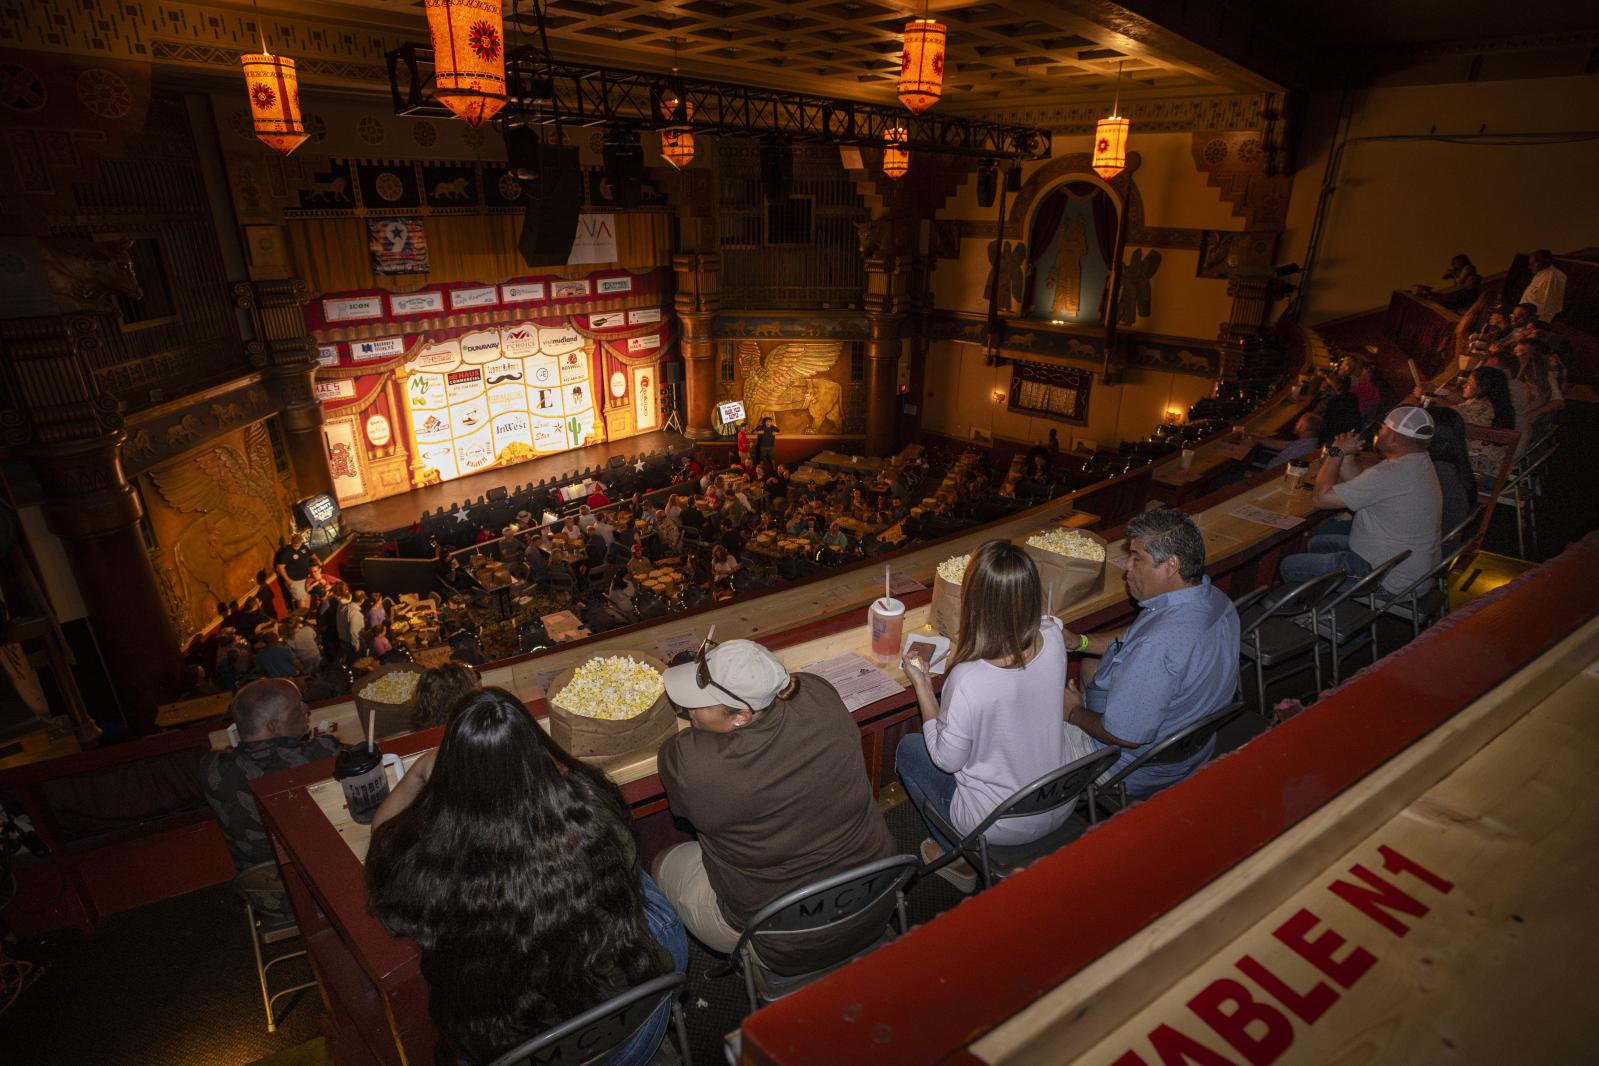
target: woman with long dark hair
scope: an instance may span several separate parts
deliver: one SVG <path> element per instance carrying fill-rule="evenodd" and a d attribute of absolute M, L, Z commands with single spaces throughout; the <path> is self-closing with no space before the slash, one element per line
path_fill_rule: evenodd
<path fill-rule="evenodd" d="M 416 789 L 399 790 L 374 822 L 366 875 L 372 910 L 392 933 L 414 939 L 421 950 L 421 970 L 430 985 L 429 1010 L 441 1036 L 437 1061 L 482 1063 L 631 987 L 687 964 L 686 933 L 676 914 L 647 874 L 642 872 L 620 794 L 609 781 L 550 742 L 515 696 L 499 688 L 487 688 L 465 697 L 451 716 L 427 782 Z M 670 1016 L 666 1004 L 607 1062 L 615 1066 L 647 1062 L 658 1049 Z"/>
<path fill-rule="evenodd" d="M 1002 802 L 1031 781 L 1070 762 L 1063 725 L 1063 698 L 1066 682 L 1067 655 L 1060 624 L 1054 618 L 1042 619 L 1041 581 L 1035 563 L 1020 546 L 997 539 L 981 545 L 969 559 L 962 584 L 959 635 L 954 644 L 941 701 L 933 695 L 927 662 L 909 656 L 902 665 L 915 690 L 922 717 L 922 733 L 906 735 L 896 752 L 897 771 L 932 835 L 922 843 L 922 858 L 929 863 L 956 845 L 929 815 L 930 811 L 958 833 L 966 834 Z M 999 822 L 985 834 L 992 844 L 1012 845 L 1030 842 L 1060 827 L 1072 810 L 1066 805 L 1051 813 Z M 943 869 L 956 871 L 946 879 L 969 891 L 976 878 L 963 860 Z"/>
<path fill-rule="evenodd" d="M 1516 413 L 1507 375 L 1496 367 L 1483 365 L 1476 368 L 1469 374 L 1462 392 L 1463 400 L 1454 409 L 1466 424 L 1498 429 L 1516 429 Z M 1499 476 L 1504 454 L 1504 445 L 1468 439 L 1468 450 L 1473 471 L 1489 485 Z"/>
<path fill-rule="evenodd" d="M 1465 429 L 1467 424 L 1457 411 L 1443 406 L 1435 406 L 1430 410 L 1435 430 L 1428 448 L 1443 495 L 1441 532 L 1449 532 L 1458 527 L 1469 514 L 1477 495 L 1477 479 L 1472 469 Z"/>

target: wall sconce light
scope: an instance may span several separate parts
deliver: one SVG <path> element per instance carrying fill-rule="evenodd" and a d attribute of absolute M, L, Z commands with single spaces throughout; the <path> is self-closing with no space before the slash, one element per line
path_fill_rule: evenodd
<path fill-rule="evenodd" d="M 1184 419 L 1184 413 L 1181 408 L 1174 406 L 1168 406 L 1164 413 L 1164 420 L 1168 423 L 1181 423 Z"/>
<path fill-rule="evenodd" d="M 1003 402 L 1006 398 L 1006 392 L 1001 389 L 995 389 L 992 393 L 992 399 L 996 402 Z"/>

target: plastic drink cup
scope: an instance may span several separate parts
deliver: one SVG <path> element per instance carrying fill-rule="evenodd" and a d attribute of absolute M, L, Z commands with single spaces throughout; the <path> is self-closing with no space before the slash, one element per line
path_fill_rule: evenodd
<path fill-rule="evenodd" d="M 1194 460 L 1195 453 L 1194 449 L 1185 447 L 1181 449 L 1179 463 L 1180 469 L 1185 471 L 1190 469 Z"/>
<path fill-rule="evenodd" d="M 1285 474 L 1288 489 L 1291 490 L 1303 487 L 1309 472 L 1309 464 L 1302 461 L 1292 461 L 1286 465 Z"/>
<path fill-rule="evenodd" d="M 342 750 L 335 759 L 334 778 L 340 782 L 352 820 L 360 824 L 370 824 L 377 810 L 390 791 L 386 770 L 386 766 L 394 766 L 398 775 L 403 775 L 403 765 L 398 755 L 383 753 L 375 747 L 360 746 Z"/>
<path fill-rule="evenodd" d="M 885 597 L 874 600 L 869 610 L 869 621 L 873 658 L 881 665 L 897 661 L 901 652 L 905 611 L 904 603 L 896 599 Z"/>

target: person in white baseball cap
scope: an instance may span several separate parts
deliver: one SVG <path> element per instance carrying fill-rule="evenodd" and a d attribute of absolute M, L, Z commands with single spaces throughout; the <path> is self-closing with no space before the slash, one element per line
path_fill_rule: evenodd
<path fill-rule="evenodd" d="M 895 846 L 876 804 L 862 764 L 860 732 L 832 685 L 813 674 L 790 674 L 779 658 L 758 643 L 736 639 L 717 646 L 708 635 L 693 660 L 664 672 L 666 694 L 692 726 L 663 744 L 656 764 L 674 815 L 693 824 L 698 838 L 660 853 L 651 872 L 692 933 L 714 951 L 732 952 L 748 919 L 771 900 L 824 878 L 894 854 Z M 763 939 L 756 946 L 765 965 L 780 973 L 806 972 L 867 947 L 882 934 L 893 904 L 891 898 L 848 921 L 816 932 Z"/>
<path fill-rule="evenodd" d="M 1383 459 L 1371 466 L 1357 458 L 1361 443 L 1358 433 L 1339 434 L 1327 449 L 1312 492 L 1312 504 L 1320 510 L 1353 512 L 1325 521 L 1308 540 L 1306 552 L 1287 556 L 1279 567 L 1283 580 L 1293 585 L 1339 569 L 1348 574 L 1340 588 L 1348 588 L 1396 555 L 1410 553 L 1386 574 L 1381 592 L 1393 596 L 1431 570 L 1440 560 L 1443 493 L 1427 449 L 1437 427 L 1425 408 L 1401 405 L 1388 413 L 1376 438 L 1376 449 Z"/>

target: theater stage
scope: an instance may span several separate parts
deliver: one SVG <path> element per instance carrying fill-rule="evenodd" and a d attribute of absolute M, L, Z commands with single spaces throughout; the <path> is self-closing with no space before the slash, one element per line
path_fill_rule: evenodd
<path fill-rule="evenodd" d="M 341 513 L 345 530 L 358 533 L 385 533 L 410 526 L 425 512 L 451 507 L 458 502 L 474 501 L 501 485 L 513 490 L 516 486 L 560 477 L 597 465 L 604 465 L 614 455 L 629 456 L 671 447 L 680 451 L 694 443 L 676 432 L 658 431 L 563 452 L 508 467 L 501 467 L 348 508 Z"/>

